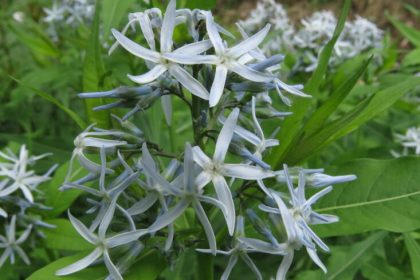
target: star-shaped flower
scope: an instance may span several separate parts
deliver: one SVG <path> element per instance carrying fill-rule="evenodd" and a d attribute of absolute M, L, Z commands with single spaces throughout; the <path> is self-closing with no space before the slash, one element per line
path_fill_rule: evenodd
<path fill-rule="evenodd" d="M 10 224 L 6 228 L 6 236 L 0 235 L 0 247 L 5 249 L 3 253 L 0 258 L 0 267 L 2 267 L 5 261 L 9 258 L 11 263 L 14 264 L 15 262 L 15 253 L 17 253 L 24 262 L 28 265 L 31 263 L 27 255 L 19 245 L 21 245 L 28 238 L 32 228 L 32 224 L 22 233 L 18 239 L 16 239 L 16 216 L 14 215 L 11 219 Z"/>
<path fill-rule="evenodd" d="M 237 121 L 239 113 L 239 109 L 235 108 L 228 117 L 225 122 L 217 139 L 214 155 L 212 159 L 210 158 L 197 146 L 193 148 L 193 153 L 194 161 L 202 168 L 202 172 L 197 176 L 197 185 L 201 188 L 208 184 L 211 180 L 215 188 L 218 199 L 223 203 L 227 210 L 225 217 L 228 226 L 229 232 L 232 236 L 235 225 L 235 209 L 231 191 L 225 179 L 225 176 L 230 177 L 247 180 L 258 180 L 273 176 L 272 172 L 263 169 L 259 167 L 253 166 L 246 164 L 229 164 L 224 162 L 234 131 Z"/>
<path fill-rule="evenodd" d="M 145 60 L 154 64 L 153 68 L 147 73 L 137 76 L 129 75 L 129 78 L 135 82 L 142 84 L 152 82 L 162 75 L 167 72 L 193 94 L 203 99 L 208 99 L 208 92 L 203 85 L 199 82 L 187 71 L 179 65 L 168 60 L 163 55 L 170 53 L 186 52 L 195 55 L 199 54 L 207 50 L 211 47 L 211 43 L 207 40 L 186 45 L 176 50 L 172 51 L 173 45 L 173 34 L 176 21 L 176 0 L 171 0 L 168 5 L 162 24 L 160 40 L 160 52 L 153 49 L 147 49 L 131 40 L 117 30 L 113 29 L 112 32 L 117 41 L 129 52 Z M 150 34 L 147 33 L 146 37 L 149 42 L 154 42 Z M 147 30 L 151 30 L 150 26 Z"/>
<path fill-rule="evenodd" d="M 114 198 L 106 212 L 99 226 L 98 234 L 92 233 L 84 224 L 74 217 L 73 217 L 69 211 L 68 214 L 70 221 L 78 233 L 87 241 L 96 247 L 91 253 L 82 259 L 68 266 L 57 271 L 56 275 L 61 276 L 71 274 L 84 269 L 100 258 L 101 255 L 110 274 L 114 280 L 123 280 L 121 274 L 110 258 L 109 251 L 111 249 L 123 245 L 128 244 L 138 239 L 148 232 L 145 230 L 140 230 L 125 232 L 107 238 L 106 233 L 113 217 L 116 205 L 116 199 Z"/>

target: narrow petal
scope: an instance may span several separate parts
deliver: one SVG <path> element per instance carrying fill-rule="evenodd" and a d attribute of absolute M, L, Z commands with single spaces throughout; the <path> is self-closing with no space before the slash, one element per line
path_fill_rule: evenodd
<path fill-rule="evenodd" d="M 217 250 L 216 249 L 216 254 L 227 255 L 225 256 L 231 255 L 232 251 L 232 250 L 227 251 Z M 213 252 L 212 250 L 208 249 L 196 249 L 196 251 L 203 253 L 208 253 L 212 254 Z"/>
<path fill-rule="evenodd" d="M 240 255 L 242 259 L 254 273 L 257 279 L 257 280 L 261 280 L 263 279 L 261 274 L 259 270 L 255 264 L 250 257 L 246 254 L 242 254 Z"/>
<path fill-rule="evenodd" d="M 226 121 L 223 126 L 217 139 L 215 150 L 214 154 L 213 159 L 215 162 L 222 163 L 224 160 L 234 133 L 234 129 L 236 125 L 240 110 L 236 107 L 230 114 L 226 120 Z"/>
<path fill-rule="evenodd" d="M 268 213 L 275 214 L 279 214 L 277 215 L 281 214 L 280 210 L 276 208 L 273 208 L 263 204 L 259 204 L 258 207 L 261 210 Z"/>
<path fill-rule="evenodd" d="M 16 191 L 19 187 L 19 186 L 15 181 L 13 184 L 6 188 L 1 190 L 0 193 L 0 197 L 8 196 L 10 194 Z"/>
<path fill-rule="evenodd" d="M 1 207 L 0 210 L 0 216 L 1 216 L 5 218 L 9 217 L 8 216 L 7 212 L 3 209 Z"/>
<path fill-rule="evenodd" d="M 184 186 L 186 191 L 190 193 L 193 193 L 195 189 L 195 183 L 193 155 L 191 145 L 187 142 L 185 146 L 184 159 Z"/>
<path fill-rule="evenodd" d="M 102 254 L 102 252 L 100 248 L 96 248 L 96 249 L 89 254 L 89 255 L 78 261 L 64 268 L 57 271 L 56 270 L 56 275 L 59 276 L 71 274 L 78 271 L 82 270 L 87 267 L 99 258 Z"/>
<path fill-rule="evenodd" d="M 255 70 L 247 66 L 241 64 L 235 61 L 230 61 L 229 64 L 229 69 L 242 77 L 248 80 L 256 82 L 271 82 L 273 79 L 273 77 L 269 75 Z"/>
<path fill-rule="evenodd" d="M 135 76 L 128 74 L 128 78 L 134 82 L 141 84 L 145 84 L 154 81 L 164 73 L 168 70 L 167 69 L 164 65 L 158 64 L 151 69 L 151 70 L 144 74 Z"/>
<path fill-rule="evenodd" d="M 201 201 L 206 203 L 211 204 L 216 207 L 220 209 L 224 215 L 227 215 L 227 209 L 223 203 L 216 199 L 212 197 L 203 195 L 199 195 L 198 198 Z M 238 225 L 238 222 L 237 223 Z"/>
<path fill-rule="evenodd" d="M 207 11 L 202 13 L 206 14 L 205 15 L 206 19 L 206 26 L 207 32 L 211 41 L 216 52 L 216 53 L 220 53 L 224 52 L 225 48 L 224 44 L 218 30 L 217 26 L 214 21 L 214 19 L 211 13 Z"/>
<path fill-rule="evenodd" d="M 20 246 L 15 246 L 14 249 L 20 257 L 25 263 L 26 265 L 30 265 L 30 260 L 26 254 Z"/>
<path fill-rule="evenodd" d="M 28 187 L 23 184 L 20 184 L 19 186 L 23 193 L 23 194 L 28 201 L 32 203 L 34 202 L 34 199 L 32 194 Z"/>
<path fill-rule="evenodd" d="M 211 180 L 212 179 L 212 175 L 207 172 L 203 171 L 196 177 L 195 184 L 196 185 L 198 190 L 200 190 L 206 186 Z"/>
<path fill-rule="evenodd" d="M 292 216 L 289 210 L 281 198 L 276 193 L 272 193 L 272 198 L 274 198 L 277 205 L 280 211 L 282 219 L 283 222 L 287 233 L 288 239 L 290 241 L 294 241 L 297 237 L 297 233 L 295 227 L 295 221 Z"/>
<path fill-rule="evenodd" d="M 258 252 L 277 255 L 282 255 L 286 254 L 285 247 L 286 246 L 275 246 L 271 243 L 267 242 L 257 239 L 253 238 L 239 237 L 240 242 L 244 243 L 244 244 Z"/>
<path fill-rule="evenodd" d="M 329 252 L 329 249 L 327 245 L 320 239 L 304 221 L 300 221 L 299 224 L 305 231 L 314 242 L 323 250 L 327 252 Z"/>
<path fill-rule="evenodd" d="M 70 189 L 76 189 L 84 191 L 89 193 L 95 196 L 99 197 L 103 194 L 97 190 L 86 186 L 73 183 L 67 183 L 60 187 L 60 191 L 64 191 Z"/>
<path fill-rule="evenodd" d="M 193 204 L 197 217 L 202 225 L 204 229 L 209 245 L 210 250 L 211 250 L 213 255 L 216 255 L 216 250 L 217 248 L 215 235 L 210 222 L 207 217 L 206 213 L 201 205 L 198 201 L 193 202 Z"/>
<path fill-rule="evenodd" d="M 32 225 L 30 225 L 18 239 L 17 238 L 16 244 L 20 244 L 26 240 L 31 232 L 32 228 Z"/>
<path fill-rule="evenodd" d="M 7 237 L 10 242 L 12 240 L 15 241 L 16 227 L 16 215 L 13 215 L 9 225 L 8 224 L 7 231 Z"/>
<path fill-rule="evenodd" d="M 0 258 L 0 267 L 2 267 L 5 262 L 11 254 L 12 253 L 12 249 L 8 247 L 4 250 L 4 251 Z"/>
<path fill-rule="evenodd" d="M 69 219 L 73 226 L 80 235 L 91 244 L 95 244 L 97 240 L 96 236 L 92 234 L 86 226 L 81 222 L 77 219 L 71 215 L 70 211 L 68 211 L 68 215 Z"/>
<path fill-rule="evenodd" d="M 167 125 L 169 126 L 171 125 L 172 117 L 172 103 L 171 96 L 169 95 L 165 95 L 161 97 L 161 101 L 162 107 Z"/>
<path fill-rule="evenodd" d="M 117 197 L 115 197 L 111 202 L 99 226 L 98 234 L 100 238 L 104 238 L 106 236 L 106 232 L 114 216 L 114 215 L 116 204 Z"/>
<path fill-rule="evenodd" d="M 224 164 L 222 168 L 222 172 L 224 176 L 226 176 L 243 179 L 246 180 L 258 180 L 274 176 L 274 173 L 263 169 L 259 167 L 245 164 Z"/>
<path fill-rule="evenodd" d="M 292 86 L 288 85 L 280 80 L 281 79 L 275 79 L 275 83 L 281 88 L 288 92 L 297 96 L 309 98 L 313 97 L 312 96 L 304 93 L 298 89 L 297 88 L 296 86 Z"/>
<path fill-rule="evenodd" d="M 145 38 L 148 43 L 149 47 L 153 50 L 157 49 L 156 48 L 153 30 L 152 25 L 150 19 L 148 15 L 144 13 L 140 13 L 140 14 L 137 18 L 142 32 Z"/>
<path fill-rule="evenodd" d="M 325 196 L 325 195 L 333 190 L 333 187 L 331 186 L 325 188 L 319 192 L 315 194 L 311 197 L 304 203 L 303 207 L 309 207 L 313 204 L 317 202 L 321 197 Z"/>
<path fill-rule="evenodd" d="M 260 139 L 263 140 L 265 139 L 264 134 L 256 116 L 256 105 L 255 96 L 253 96 L 252 99 L 252 117 L 254 124 L 254 126 Z"/>
<path fill-rule="evenodd" d="M 315 213 L 317 212 L 312 211 L 310 215 L 310 224 L 327 224 L 337 222 L 339 221 L 339 217 L 334 215 L 321 214 Z"/>
<path fill-rule="evenodd" d="M 146 196 L 139 201 L 137 202 L 131 207 L 127 210 L 130 215 L 137 215 L 143 213 L 149 209 L 157 200 L 157 194 L 154 192 L 149 192 Z"/>
<path fill-rule="evenodd" d="M 247 53 L 252 50 L 256 49 L 261 43 L 267 35 L 270 29 L 271 25 L 267 24 L 266 26 L 257 33 L 241 42 L 233 47 L 229 49 L 228 53 L 236 58 L 241 56 L 242 55 Z"/>
<path fill-rule="evenodd" d="M 243 139 L 247 141 L 255 146 L 258 146 L 261 142 L 261 140 L 258 136 L 244 128 L 242 126 L 236 125 L 234 131 L 235 133 Z M 222 116 L 221 118 L 220 116 L 219 121 L 224 124 L 226 120 Z"/>
<path fill-rule="evenodd" d="M 182 54 L 176 53 L 168 53 L 161 56 L 164 58 L 175 63 L 186 65 L 208 64 L 216 64 L 218 60 L 217 56 L 211 55 L 198 55 L 183 53 Z"/>
<path fill-rule="evenodd" d="M 212 164 L 212 162 L 210 158 L 205 154 L 199 146 L 196 146 L 192 148 L 193 156 L 194 161 L 200 166 L 203 168 L 207 166 Z"/>
<path fill-rule="evenodd" d="M 103 258 L 104 258 L 104 262 L 109 272 L 113 279 L 114 280 L 123 280 L 123 278 L 117 268 L 113 263 L 107 251 L 104 251 Z"/>
<path fill-rule="evenodd" d="M 136 43 L 115 29 L 112 29 L 112 33 L 116 39 L 126 50 L 134 55 L 144 59 L 150 61 L 157 63 L 159 62 L 160 58 L 160 54 L 154 51 L 149 50 Z"/>
<path fill-rule="evenodd" d="M 226 280 L 228 279 L 233 268 L 236 264 L 238 260 L 238 255 L 236 254 L 234 254 L 230 256 L 227 267 L 226 268 L 221 277 L 221 280 Z"/>
<path fill-rule="evenodd" d="M 208 100 L 209 98 L 209 94 L 205 87 L 190 74 L 184 69 L 180 66 L 176 64 L 170 64 L 169 69 L 170 74 L 179 82 L 189 91 L 193 94 L 203 99 Z"/>
<path fill-rule="evenodd" d="M 189 44 L 183 46 L 173 51 L 173 53 L 180 54 L 189 54 L 191 55 L 200 54 L 207 51 L 208 50 L 213 46 L 211 41 L 209 40 L 201 40 L 203 41 L 196 42 Z"/>
<path fill-rule="evenodd" d="M 156 221 L 148 228 L 148 232 L 153 233 L 161 229 L 174 222 L 184 211 L 187 207 L 188 207 L 189 203 L 187 200 L 183 199 L 179 201 L 177 205 L 170 209 L 162 215 L 158 217 Z"/>
<path fill-rule="evenodd" d="M 235 226 L 235 220 L 236 216 L 235 211 L 235 207 L 230 189 L 225 180 L 224 177 L 220 176 L 214 176 L 212 180 L 213 184 L 215 188 L 218 199 L 221 201 L 226 208 L 227 212 L 225 213 L 224 214 L 228 229 L 230 235 L 232 236 L 234 232 Z"/>
<path fill-rule="evenodd" d="M 282 261 L 277 271 L 276 276 L 276 280 L 286 280 L 286 275 L 292 263 L 294 255 L 294 251 L 290 251 L 287 255 L 284 256 Z"/>
<path fill-rule="evenodd" d="M 312 260 L 314 261 L 316 265 L 322 269 L 324 273 L 327 273 L 327 270 L 325 266 L 319 258 L 316 252 L 316 250 L 308 248 L 306 248 L 307 251 Z"/>
<path fill-rule="evenodd" d="M 210 93 L 209 102 L 209 107 L 213 107 L 217 105 L 223 93 L 225 86 L 228 70 L 228 68 L 224 65 L 218 65 L 216 68 L 215 74 Z"/>
<path fill-rule="evenodd" d="M 107 239 L 106 244 L 108 248 L 113 248 L 130 243 L 137 240 L 144 235 L 148 233 L 148 231 L 146 230 L 135 230 L 137 231 L 132 231 L 119 234 Z"/>
<path fill-rule="evenodd" d="M 169 52 L 171 51 L 173 42 L 173 39 L 172 39 L 175 26 L 176 8 L 176 0 L 170 0 L 170 1 L 166 9 L 162 24 L 161 33 L 161 51 L 162 53 Z"/>

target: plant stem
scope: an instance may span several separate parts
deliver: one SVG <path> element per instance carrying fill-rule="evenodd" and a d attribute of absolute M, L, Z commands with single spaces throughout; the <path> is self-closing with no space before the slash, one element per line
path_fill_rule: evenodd
<path fill-rule="evenodd" d="M 202 136 L 203 134 L 203 130 L 205 127 L 205 117 L 208 105 L 205 102 L 207 101 L 193 95 L 192 98 L 192 108 L 191 110 L 194 139 L 195 144 L 199 146 L 203 149 L 204 148 L 204 144 Z"/>

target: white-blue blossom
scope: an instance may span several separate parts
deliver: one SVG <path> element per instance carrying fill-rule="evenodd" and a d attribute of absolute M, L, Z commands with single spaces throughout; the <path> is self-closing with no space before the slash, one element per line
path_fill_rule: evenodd
<path fill-rule="evenodd" d="M 22 243 L 26 241 L 30 234 L 32 229 L 32 225 L 29 225 L 21 235 L 16 239 L 16 217 L 14 214 L 11 219 L 9 224 L 5 227 L 5 236 L 0 235 L 0 248 L 4 250 L 0 258 L 0 267 L 2 267 L 6 260 L 10 259 L 11 264 L 15 264 L 15 253 L 28 265 L 31 263 L 27 255 L 21 247 Z"/>
<path fill-rule="evenodd" d="M 137 240 L 148 232 L 145 230 L 139 230 L 129 231 L 117 234 L 110 237 L 107 236 L 107 232 L 113 218 L 116 206 L 116 198 L 114 198 L 107 209 L 100 223 L 97 235 L 88 229 L 84 224 L 74 217 L 68 211 L 68 214 L 70 221 L 78 233 L 88 242 L 95 246 L 95 249 L 89 254 L 87 256 L 76 262 L 56 271 L 56 275 L 66 275 L 74 273 L 87 267 L 97 260 L 102 257 L 106 267 L 114 280 L 123 280 L 123 279 L 119 271 L 110 258 L 109 251 L 110 250 L 116 247 L 128 244 Z"/>

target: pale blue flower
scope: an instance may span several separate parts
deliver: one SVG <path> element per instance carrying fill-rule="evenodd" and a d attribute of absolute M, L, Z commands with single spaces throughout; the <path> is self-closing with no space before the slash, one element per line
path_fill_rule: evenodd
<path fill-rule="evenodd" d="M 203 226 L 207 238 L 209 243 L 210 251 L 214 254 L 216 254 L 216 238 L 209 220 L 201 204 L 202 202 L 210 204 L 220 209 L 226 215 L 227 210 L 221 202 L 209 196 L 203 195 L 203 189 L 196 185 L 197 169 L 193 162 L 192 147 L 187 143 L 185 148 L 183 169 L 183 173 L 174 180 L 171 185 L 167 185 L 167 191 L 180 199 L 175 206 L 168 210 L 155 221 L 148 229 L 151 232 L 155 232 L 168 225 L 170 225 L 191 205 L 194 209 L 198 219 Z M 154 174 L 155 178 L 161 181 L 165 179 L 160 178 L 159 174 Z"/>
<path fill-rule="evenodd" d="M 255 275 L 258 280 L 262 280 L 262 277 L 260 271 L 252 260 L 248 255 L 248 253 L 259 252 L 259 251 L 252 248 L 247 245 L 240 239 L 245 237 L 244 224 L 244 219 L 242 216 L 238 216 L 236 220 L 236 225 L 235 234 L 232 246 L 233 248 L 228 251 L 216 250 L 216 253 L 219 254 L 229 256 L 229 260 L 225 270 L 221 276 L 221 280 L 226 280 L 229 278 L 230 274 L 237 262 L 238 262 L 239 258 L 243 260 L 252 271 Z M 198 251 L 204 253 L 214 253 L 210 250 L 206 249 L 195 249 Z"/>
<path fill-rule="evenodd" d="M 264 170 L 262 168 L 245 164 L 228 164 L 224 162 L 236 125 L 239 114 L 239 109 L 235 108 L 226 120 L 221 130 L 216 142 L 215 152 L 212 159 L 210 158 L 197 146 L 193 148 L 193 154 L 194 160 L 202 169 L 196 180 L 199 187 L 201 188 L 212 182 L 215 188 L 218 199 L 223 203 L 227 210 L 225 217 L 228 226 L 229 232 L 232 236 L 235 225 L 235 209 L 231 191 L 224 177 L 230 177 L 247 180 L 258 180 L 275 175 L 272 172 Z"/>
<path fill-rule="evenodd" d="M 140 230 L 130 231 L 114 235 L 111 237 L 107 237 L 106 233 L 113 217 L 116 205 L 116 198 L 114 198 L 108 208 L 99 226 L 98 234 L 92 233 L 84 224 L 74 217 L 68 211 L 68 214 L 70 221 L 78 233 L 88 242 L 95 246 L 95 249 L 88 255 L 82 259 L 55 272 L 57 276 L 68 275 L 84 269 L 100 258 L 102 257 L 106 267 L 114 280 L 123 280 L 121 274 L 110 258 L 109 250 L 116 247 L 128 244 L 139 239 L 142 236 L 148 232 L 145 230 Z"/>
<path fill-rule="evenodd" d="M 2 267 L 5 262 L 9 257 L 11 264 L 15 264 L 15 253 L 17 253 L 22 260 L 28 265 L 30 264 L 30 260 L 24 251 L 20 246 L 23 242 L 25 242 L 29 236 L 32 229 L 32 225 L 29 225 L 26 229 L 20 236 L 20 237 L 16 239 L 16 216 L 14 215 L 11 219 L 10 224 L 6 226 L 6 232 L 5 236 L 0 235 L 0 248 L 3 248 L 4 250 L 0 258 L 0 267 Z"/>
<path fill-rule="evenodd" d="M 169 53 L 186 52 L 195 55 L 202 53 L 211 47 L 210 41 L 202 41 L 188 45 L 186 45 L 172 52 L 173 42 L 173 33 L 175 25 L 176 13 L 176 0 L 171 0 L 168 5 L 162 24 L 160 43 L 160 53 L 153 49 L 150 50 L 145 48 L 131 40 L 118 31 L 113 28 L 112 32 L 117 41 L 129 52 L 145 60 L 154 64 L 153 68 L 147 73 L 137 76 L 129 75 L 129 78 L 135 82 L 140 84 L 149 83 L 155 80 L 166 72 L 168 72 L 180 83 L 193 94 L 204 99 L 208 99 L 208 93 L 204 86 L 199 82 L 190 74 L 178 64 L 167 61 L 164 55 Z"/>

